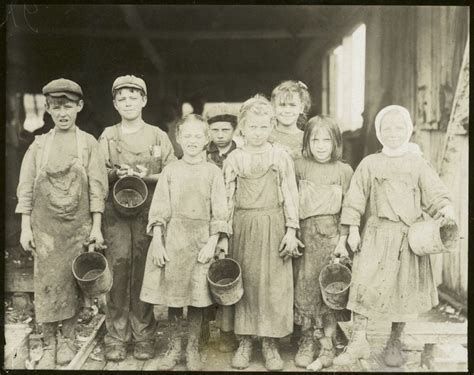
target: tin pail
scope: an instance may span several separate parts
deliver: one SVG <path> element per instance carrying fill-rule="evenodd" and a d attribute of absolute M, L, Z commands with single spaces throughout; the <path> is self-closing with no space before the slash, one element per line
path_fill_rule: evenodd
<path fill-rule="evenodd" d="M 337 310 L 341 310 L 345 309 L 347 305 L 350 285 L 351 281 L 351 271 L 345 266 L 339 263 L 339 259 L 336 258 L 335 262 L 327 265 L 322 269 L 319 278 L 320 287 L 323 299 L 326 305 L 332 309 Z"/>
<path fill-rule="evenodd" d="M 137 176 L 129 175 L 118 180 L 113 187 L 113 200 L 114 206 L 119 213 L 125 216 L 135 216 L 143 207 L 148 195 L 148 190 L 147 186 L 143 180 Z"/>
<path fill-rule="evenodd" d="M 457 224 L 451 220 L 441 226 L 441 220 L 435 220 L 429 217 L 429 219 L 418 222 L 411 225 L 408 231 L 408 238 L 409 246 L 415 254 L 419 256 L 441 253 L 449 253 L 455 251 L 457 248 L 459 237 L 459 232 Z"/>
<path fill-rule="evenodd" d="M 101 253 L 95 252 L 86 252 L 77 256 L 72 263 L 72 272 L 79 286 L 85 295 L 89 297 L 95 297 L 109 292 L 112 287 L 113 279 L 106 258 Z"/>
<path fill-rule="evenodd" d="M 226 306 L 232 305 L 238 302 L 242 297 L 244 292 L 242 283 L 241 270 L 240 265 L 235 260 L 228 258 L 223 259 L 219 259 L 213 262 L 210 266 L 207 275 L 210 291 L 216 303 Z"/>

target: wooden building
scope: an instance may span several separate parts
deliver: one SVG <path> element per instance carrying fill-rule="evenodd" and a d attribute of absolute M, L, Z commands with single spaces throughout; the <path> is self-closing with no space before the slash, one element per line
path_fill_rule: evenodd
<path fill-rule="evenodd" d="M 296 6 L 131 5 L 13 5 L 7 7 L 7 96 L 9 108 L 7 115 L 7 214 L 6 227 L 10 246 L 17 244 L 19 236 L 18 218 L 13 214 L 19 166 L 24 148 L 21 131 L 27 113 L 40 111 L 37 99 L 29 108 L 25 107 L 25 94 L 40 94 L 44 83 L 59 77 L 70 78 L 81 84 L 86 97 L 86 110 L 80 116 L 78 124 L 96 135 L 106 126 L 114 124 L 119 119 L 112 105 L 110 89 L 115 76 L 133 73 L 143 77 L 149 86 L 149 101 L 144 113 L 145 120 L 164 127 L 170 105 L 189 101 L 197 107 L 200 102 L 241 102 L 255 93 L 270 94 L 273 87 L 284 79 L 299 79 L 309 85 L 313 100 L 312 114 L 327 113 L 336 117 L 345 131 L 345 157 L 355 168 L 362 157 L 379 149 L 373 125 L 376 113 L 387 104 L 399 104 L 408 108 L 415 122 L 414 140 L 421 146 L 425 156 L 442 175 L 453 193 L 462 236 L 459 250 L 456 254 L 436 256 L 435 271 L 442 289 L 465 304 L 467 300 L 468 214 L 468 56 L 469 8 L 461 6 Z"/>

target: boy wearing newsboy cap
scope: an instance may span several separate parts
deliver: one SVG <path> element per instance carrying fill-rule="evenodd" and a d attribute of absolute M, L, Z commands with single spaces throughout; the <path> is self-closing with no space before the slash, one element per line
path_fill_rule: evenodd
<path fill-rule="evenodd" d="M 74 343 L 74 328 L 79 308 L 78 290 L 71 269 L 74 258 L 84 251 L 84 242 L 95 243 L 98 248 L 102 247 L 101 219 L 108 190 L 107 176 L 103 157 L 98 143 L 93 136 L 80 130 L 76 125 L 76 117 L 83 107 L 83 93 L 81 87 L 75 82 L 61 78 L 48 83 L 42 91 L 46 98 L 46 110 L 51 116 L 55 127 L 46 134 L 36 137 L 26 153 L 22 163 L 17 191 L 18 201 L 16 212 L 22 215 L 22 224 L 20 241 L 23 248 L 34 254 L 35 313 L 37 322 L 43 324 L 43 355 L 38 364 L 39 369 L 55 369 L 55 364 L 64 365 L 71 361 L 75 354 Z M 62 322 L 62 327 L 56 339 L 58 322 Z"/>

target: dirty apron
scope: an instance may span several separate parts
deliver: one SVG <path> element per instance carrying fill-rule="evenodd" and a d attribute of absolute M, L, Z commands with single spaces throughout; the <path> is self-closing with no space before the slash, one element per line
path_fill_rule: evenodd
<path fill-rule="evenodd" d="M 322 328 L 338 320 L 350 320 L 350 311 L 346 310 L 338 311 L 330 309 L 323 301 L 319 281 L 319 276 L 323 268 L 331 262 L 331 256 L 339 240 L 339 216 L 342 204 L 342 186 L 337 184 L 331 185 L 320 185 L 308 180 L 300 179 L 299 185 L 300 229 L 301 240 L 305 245 L 303 256 L 293 260 L 293 267 L 295 287 L 295 324 L 302 326 L 303 330 L 311 328 Z"/>
<path fill-rule="evenodd" d="M 236 334 L 278 338 L 286 336 L 293 331 L 293 285 L 292 264 L 291 260 L 284 261 L 279 255 L 279 247 L 285 233 L 285 219 L 279 183 L 278 172 L 271 166 L 262 176 L 249 178 L 237 176 L 237 183 L 235 195 L 235 210 L 233 220 L 233 235 L 231 239 L 232 257 L 241 264 L 244 293 L 242 298 L 235 306 L 234 329 Z"/>
<path fill-rule="evenodd" d="M 148 191 L 148 196 L 141 211 L 134 217 L 125 217 L 116 211 L 113 202 L 113 194 L 109 194 L 105 204 L 104 227 L 104 236 L 107 244 L 106 257 L 113 274 L 113 285 L 111 290 L 107 295 L 107 302 L 106 319 L 107 333 L 105 337 L 105 343 L 121 342 L 150 340 L 154 338 L 155 322 L 153 311 L 153 306 L 138 299 L 142 285 L 147 253 L 151 238 L 146 232 L 149 209 L 153 195 L 155 184 L 147 183 Z M 159 152 L 150 152 L 150 147 L 145 147 L 141 150 L 131 151 L 123 141 L 120 126 L 114 127 L 116 137 L 110 141 L 110 161 L 114 164 L 126 164 L 138 171 L 135 165 L 139 164 L 148 168 L 150 174 L 161 173 L 161 157 Z"/>
<path fill-rule="evenodd" d="M 413 181 L 410 175 L 398 173 L 394 175 L 387 172 L 378 172 L 378 176 L 373 177 L 369 203 L 371 215 L 368 219 L 361 236 L 361 251 L 354 254 L 352 282 L 349 295 L 348 308 L 358 313 L 373 319 L 400 322 L 416 320 L 418 313 L 428 311 L 438 304 L 438 296 L 429 256 L 416 256 L 409 247 L 407 236 L 409 226 L 420 218 L 421 214 L 419 189 L 417 181 Z"/>
<path fill-rule="evenodd" d="M 84 251 L 83 243 L 89 238 L 92 222 L 89 204 L 88 181 L 86 171 L 83 165 L 83 157 L 85 141 L 77 128 L 76 130 L 77 157 L 66 165 L 59 166 L 53 170 L 49 165 L 48 160 L 55 134 L 53 129 L 52 136 L 47 139 L 43 149 L 39 151 L 39 159 L 40 167 L 34 183 L 33 206 L 31 217 L 32 230 L 36 245 L 36 250 L 39 255 L 34 257 L 34 275 L 35 309 L 36 320 L 41 323 L 61 321 L 73 317 L 79 309 L 80 302 L 77 285 L 72 272 L 72 263 L 75 257 Z"/>

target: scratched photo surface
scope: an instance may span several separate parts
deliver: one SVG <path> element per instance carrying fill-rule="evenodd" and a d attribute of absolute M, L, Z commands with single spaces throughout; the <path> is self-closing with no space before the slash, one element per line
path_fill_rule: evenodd
<path fill-rule="evenodd" d="M 4 298 L 5 370 L 187 371 L 464 372 L 470 370 L 467 350 L 469 129 L 469 3 L 453 5 L 326 5 L 314 3 L 260 4 L 189 4 L 160 4 L 7 4 L 0 25 L 5 36 L 5 71 Z"/>

